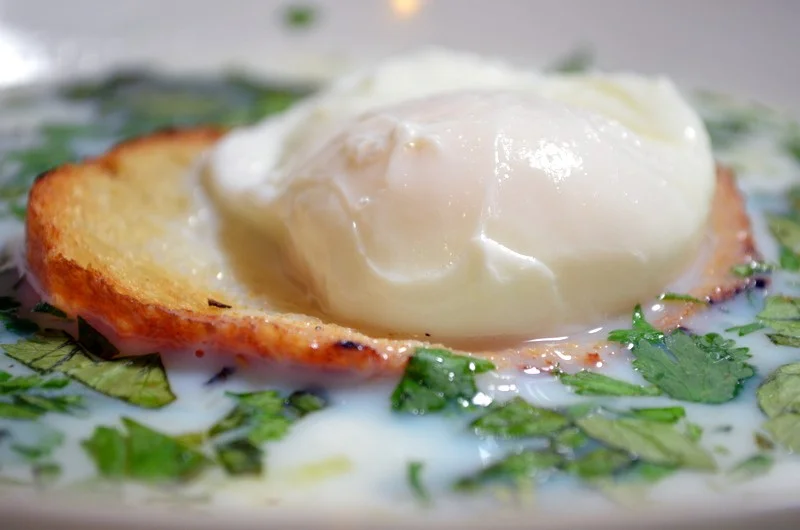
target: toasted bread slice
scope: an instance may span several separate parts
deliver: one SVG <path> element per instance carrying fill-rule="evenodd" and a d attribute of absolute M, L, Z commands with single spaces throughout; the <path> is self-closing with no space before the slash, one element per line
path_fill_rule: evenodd
<path fill-rule="evenodd" d="M 30 194 L 26 232 L 26 256 L 29 276 L 43 297 L 72 316 L 83 316 L 127 353 L 150 351 L 204 350 L 258 357 L 330 370 L 355 370 L 366 374 L 389 373 L 400 370 L 416 347 L 430 344 L 423 340 L 376 337 L 313 317 L 283 311 L 258 294 L 258 278 L 247 278 L 246 269 L 237 268 L 226 253 L 226 245 L 240 233 L 205 223 L 208 205 L 197 201 L 197 162 L 224 132 L 212 128 L 163 132 L 121 144 L 100 158 L 58 168 L 39 177 Z M 711 221 L 707 257 L 690 294 L 716 303 L 747 287 L 749 281 L 730 274 L 731 267 L 757 258 L 749 223 L 731 173 L 720 169 Z M 615 350 L 603 340 L 591 343 L 532 343 L 517 347 L 502 347 L 469 353 L 489 358 L 501 367 L 542 368 L 571 356 L 573 362 L 597 362 L 598 354 Z M 703 305 L 675 302 L 656 321 L 663 330 L 674 328 Z M 254 253 L 261 264 L 269 262 L 269 253 Z M 251 290 L 237 287 L 251 281 Z M 247 240 L 251 248 L 260 243 Z"/>

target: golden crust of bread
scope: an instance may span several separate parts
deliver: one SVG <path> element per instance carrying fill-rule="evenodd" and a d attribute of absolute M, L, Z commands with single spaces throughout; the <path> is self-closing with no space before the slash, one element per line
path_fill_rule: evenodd
<path fill-rule="evenodd" d="M 166 229 L 163 212 L 182 211 L 188 198 L 186 186 L 179 184 L 200 155 L 224 134 L 217 129 L 194 129 L 181 131 L 164 131 L 119 145 L 103 156 L 77 164 L 64 165 L 39 177 L 30 193 L 26 229 L 26 257 L 29 274 L 45 298 L 71 315 L 82 316 L 124 348 L 124 344 L 134 342 L 165 353 L 189 348 L 257 357 L 331 371 L 356 371 L 369 375 L 400 371 L 416 347 L 430 344 L 415 340 L 370 337 L 347 327 L 270 312 L 257 313 L 226 307 L 227 294 L 198 287 L 191 274 L 160 263 L 151 250 Z M 748 218 L 731 172 L 720 169 L 710 225 L 712 233 L 708 259 L 697 284 L 689 294 L 717 303 L 748 287 L 749 280 L 731 275 L 731 267 L 757 258 Z M 492 359 L 499 367 L 543 368 L 568 358 L 592 364 L 614 348 L 603 341 L 591 344 L 539 344 L 470 354 Z M 691 303 L 671 303 L 656 323 L 663 330 L 674 328 L 704 306 Z"/>

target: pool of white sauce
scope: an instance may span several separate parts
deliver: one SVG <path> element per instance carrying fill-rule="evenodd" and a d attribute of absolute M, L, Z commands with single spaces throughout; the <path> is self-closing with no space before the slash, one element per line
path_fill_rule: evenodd
<path fill-rule="evenodd" d="M 207 428 L 229 411 L 233 404 L 224 392 L 276 388 L 291 392 L 309 383 L 288 374 L 275 374 L 272 367 L 255 361 L 237 371 L 224 384 L 204 384 L 224 366 L 235 366 L 232 358 L 208 356 L 201 358 L 188 354 L 163 358 L 177 402 L 157 411 L 139 409 L 99 395 L 74 383 L 69 391 L 87 394 L 87 414 L 78 417 L 50 414 L 45 419 L 50 426 L 67 434 L 67 440 L 53 458 L 64 467 L 59 486 L 73 490 L 82 488 L 134 502 L 178 504 L 186 509 L 245 506 L 275 511 L 308 510 L 310 498 L 316 513 L 327 512 L 397 517 L 420 509 L 405 480 L 408 461 L 425 462 L 423 479 L 435 502 L 426 512 L 432 518 L 469 517 L 493 509 L 507 509 L 509 503 L 528 509 L 556 513 L 624 509 L 624 504 L 667 504 L 712 497 L 754 501 L 780 495 L 800 486 L 800 457 L 775 450 L 776 464 L 769 475 L 739 484 L 731 484 L 723 474 L 680 472 L 646 490 L 612 497 L 579 484 L 574 479 L 559 476 L 537 487 L 530 499 L 522 501 L 481 492 L 467 496 L 451 492 L 452 481 L 502 457 L 519 443 L 478 438 L 467 429 L 469 419 L 458 415 L 402 416 L 391 413 L 389 395 L 396 381 L 372 383 L 328 389 L 329 408 L 298 421 L 284 440 L 266 445 L 265 477 L 257 479 L 230 479 L 217 469 L 188 486 L 167 492 L 129 485 L 122 491 L 97 486 L 93 464 L 78 443 L 89 436 L 96 425 L 117 425 L 121 416 L 127 416 L 167 433 L 182 434 Z M 680 405 L 685 407 L 688 420 L 703 427 L 702 445 L 712 453 L 722 471 L 757 451 L 753 436 L 765 419 L 754 400 L 754 391 L 763 378 L 780 365 L 800 360 L 797 349 L 773 346 L 762 332 L 739 338 L 723 333 L 751 350 L 758 375 L 747 381 L 738 397 L 722 406 L 678 402 L 665 398 L 591 398 L 592 402 L 618 409 Z M 539 406 L 556 407 L 589 400 L 572 394 L 566 387 L 548 374 L 493 373 L 479 377 L 480 390 L 497 401 L 519 395 Z M 770 287 L 737 297 L 733 302 L 712 307 L 688 324 L 693 331 L 710 332 L 752 322 L 764 296 L 771 290 L 800 296 L 800 288 L 791 277 L 777 273 Z M 2 487 L 11 478 L 29 481 L 30 466 L 10 451 L 8 444 L 0 444 L 0 460 L 3 464 L 0 495 L 30 495 L 30 488 L 16 486 Z M 764 207 L 780 208 L 781 204 L 765 195 L 748 199 L 760 249 L 768 260 L 776 260 L 776 248 L 760 217 Z M 597 370 L 622 379 L 643 383 L 622 354 L 608 360 Z M 35 439 L 41 432 L 19 422 L 13 424 L 15 437 Z M 22 374 L 30 371 L 0 355 L 0 369 Z M 0 240 L 6 240 L 20 230 L 19 224 L 11 222 L 0 225 Z M 0 342 L 16 341 L 9 333 L 0 331 Z M 13 426 L 9 420 L 0 420 L 0 428 Z"/>

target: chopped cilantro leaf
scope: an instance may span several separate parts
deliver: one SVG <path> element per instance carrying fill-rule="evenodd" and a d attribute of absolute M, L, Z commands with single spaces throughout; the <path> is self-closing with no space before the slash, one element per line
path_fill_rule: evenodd
<path fill-rule="evenodd" d="M 642 341 L 655 342 L 661 341 L 665 334 L 651 325 L 645 318 L 644 314 L 640 305 L 637 305 L 634 309 L 632 319 L 632 325 L 631 329 L 626 329 L 614 330 L 609 333 L 608 340 L 614 342 L 618 342 L 624 344 L 637 344 Z"/>
<path fill-rule="evenodd" d="M 241 429 L 247 431 L 244 435 L 252 444 L 259 445 L 268 441 L 279 440 L 287 434 L 292 421 L 284 413 L 284 399 L 276 390 L 263 391 L 244 393 L 227 393 L 227 395 L 235 399 L 237 404 L 225 417 L 214 425 L 209 432 L 209 437 L 215 437 L 228 432 Z"/>
<path fill-rule="evenodd" d="M 477 490 L 484 486 L 495 483 L 505 484 L 514 487 L 520 487 L 532 480 L 556 471 L 563 462 L 563 457 L 551 451 L 529 450 L 512 454 L 484 468 L 473 475 L 462 478 L 455 483 L 454 487 L 457 491 L 468 492 Z"/>
<path fill-rule="evenodd" d="M 794 185 L 785 194 L 791 210 L 796 213 L 796 212 L 800 212 L 800 186 Z M 796 137 L 799 142 L 800 140 L 800 129 L 796 129 L 794 133 L 799 133 Z M 796 158 L 800 163 L 800 150 L 798 150 Z M 800 143 L 798 143 L 798 149 L 800 148 Z"/>
<path fill-rule="evenodd" d="M 98 427 L 91 438 L 83 442 L 83 447 L 93 460 L 100 473 L 107 478 L 125 478 L 145 482 L 176 482 L 190 480 L 212 463 L 206 456 L 194 449 L 181 444 L 172 437 L 156 431 L 129 418 L 123 418 L 122 421 L 127 431 L 125 436 L 116 429 L 105 427 Z"/>
<path fill-rule="evenodd" d="M 291 426 L 296 420 L 326 407 L 327 403 L 322 397 L 307 391 L 294 392 L 285 400 L 277 391 L 268 390 L 246 393 L 226 393 L 236 401 L 234 408 L 224 417 L 210 428 L 207 438 L 214 438 L 230 433 L 238 433 L 234 439 L 216 446 L 217 458 L 230 475 L 256 475 L 262 473 L 264 453 L 260 446 L 266 442 L 280 440 L 288 433 Z M 194 435 L 190 439 L 203 443 L 205 436 L 201 437 Z"/>
<path fill-rule="evenodd" d="M 563 384 L 571 387 L 577 395 L 608 396 L 655 396 L 662 393 L 657 387 L 649 386 L 643 386 L 616 379 L 599 373 L 583 370 L 571 375 L 558 369 L 555 373 Z"/>
<path fill-rule="evenodd" d="M 127 418 L 123 418 L 122 421 L 128 432 L 126 447 L 126 473 L 130 478 L 148 481 L 171 480 L 187 480 L 198 474 L 201 470 L 209 465 L 208 459 L 203 455 L 195 450 L 179 444 L 173 438 Z"/>
<path fill-rule="evenodd" d="M 760 274 L 764 274 L 768 273 L 773 269 L 770 265 L 764 262 L 756 261 L 749 262 L 751 263 L 737 265 L 732 267 L 731 271 L 734 275 L 745 278 Z"/>
<path fill-rule="evenodd" d="M 792 336 L 780 334 L 767 334 L 768 339 L 774 344 L 778 346 L 785 346 L 795 348 L 800 348 L 800 336 Z"/>
<path fill-rule="evenodd" d="M 60 465 L 54 462 L 37 462 L 32 466 L 31 471 L 34 479 L 34 483 L 41 487 L 54 483 L 61 475 L 62 469 Z"/>
<path fill-rule="evenodd" d="M 774 464 L 774 457 L 764 454 L 755 454 L 745 459 L 734 466 L 728 473 L 729 477 L 738 482 L 757 478 L 766 474 L 770 471 Z"/>
<path fill-rule="evenodd" d="M 741 337 L 760 330 L 765 328 L 766 326 L 761 323 L 757 322 L 747 324 L 733 327 L 725 329 L 726 332 L 736 333 L 737 335 Z"/>
<path fill-rule="evenodd" d="M 100 475 L 106 478 L 116 479 L 124 477 L 126 472 L 126 460 L 127 456 L 126 439 L 118 429 L 113 427 L 97 426 L 90 438 L 83 441 L 81 445 L 93 460 Z"/>
<path fill-rule="evenodd" d="M 18 403 L 0 402 L 0 418 L 16 420 L 35 420 L 45 413 L 38 409 L 30 407 L 26 405 Z"/>
<path fill-rule="evenodd" d="M 789 216 L 784 216 L 772 215 L 767 217 L 768 226 L 773 235 L 778 242 L 781 248 L 780 259 L 782 268 L 785 268 L 784 263 L 790 267 L 786 270 L 797 270 L 797 268 L 790 268 L 797 265 L 800 258 L 797 254 L 800 253 L 800 222 Z"/>
<path fill-rule="evenodd" d="M 424 469 L 424 463 L 416 461 L 412 462 L 409 462 L 407 466 L 407 480 L 412 493 L 419 502 L 426 505 L 430 504 L 431 500 L 430 495 L 422 481 L 422 473 Z"/>
<path fill-rule="evenodd" d="M 633 464 L 634 459 L 628 452 L 609 448 L 601 447 L 590 452 L 567 464 L 565 469 L 583 479 L 590 479 L 609 476 Z"/>
<path fill-rule="evenodd" d="M 547 68 L 548 71 L 562 73 L 580 73 L 585 72 L 591 69 L 595 61 L 594 53 L 591 48 L 583 46 L 574 50 L 554 63 Z"/>
<path fill-rule="evenodd" d="M 39 410 L 43 413 L 52 412 L 68 414 L 74 413 L 76 409 L 81 409 L 83 406 L 83 397 L 78 395 L 52 396 L 46 396 L 30 394 L 20 394 L 13 397 L 15 403 Z"/>
<path fill-rule="evenodd" d="M 249 439 L 236 439 L 215 447 L 217 458 L 228 474 L 233 476 L 250 475 L 260 475 L 263 471 L 263 452 L 260 447 L 254 444 Z"/>
<path fill-rule="evenodd" d="M 494 436 L 502 438 L 516 438 L 546 436 L 554 434 L 569 425 L 569 418 L 553 410 L 533 406 L 520 397 L 516 397 L 501 405 L 494 406 L 487 412 L 473 422 L 471 426 L 477 434 L 487 436 Z"/>
<path fill-rule="evenodd" d="M 320 394 L 309 391 L 295 391 L 286 398 L 286 404 L 288 408 L 295 412 L 298 417 L 302 417 L 308 414 L 324 409 L 328 404 L 327 400 Z"/>
<path fill-rule="evenodd" d="M 663 465 L 684 467 L 705 470 L 714 470 L 716 465 L 712 457 L 690 437 L 680 431 L 672 424 L 641 419 L 629 418 L 611 419 L 595 415 L 576 420 L 577 425 L 591 437 L 611 447 L 625 451 L 646 462 Z"/>
<path fill-rule="evenodd" d="M 800 452 L 800 413 L 792 412 L 784 412 L 767 420 L 764 424 L 763 427 L 772 437 L 778 444 L 795 453 Z"/>
<path fill-rule="evenodd" d="M 657 464 L 641 461 L 637 461 L 625 474 L 625 479 L 643 481 L 649 483 L 655 483 L 672 474 L 678 469 L 674 466 Z"/>
<path fill-rule="evenodd" d="M 594 413 L 603 411 L 604 407 L 596 403 L 587 402 L 589 403 L 579 403 L 567 406 L 564 410 L 565 414 L 572 420 L 584 417 Z"/>
<path fill-rule="evenodd" d="M 684 407 L 678 407 L 650 408 L 645 408 L 631 409 L 629 414 L 635 417 L 648 420 L 666 423 L 675 423 L 686 416 Z"/>
<path fill-rule="evenodd" d="M 716 149 L 727 149 L 739 142 L 752 130 L 753 124 L 753 120 L 745 115 L 738 113 L 727 112 L 723 115 L 711 117 L 706 117 L 704 121 L 710 137 L 712 146 Z"/>
<path fill-rule="evenodd" d="M 708 302 L 687 294 L 684 294 L 668 292 L 660 295 L 658 299 L 662 301 L 691 302 L 692 303 L 703 304 L 707 304 Z"/>
<path fill-rule="evenodd" d="M 609 340 L 631 344 L 631 352 L 635 358 L 633 364 L 646 380 L 673 398 L 704 403 L 722 403 L 734 398 L 741 386 L 742 381 L 753 376 L 755 372 L 752 366 L 745 362 L 749 357 L 747 348 L 736 347 L 735 343 L 716 334 L 693 336 L 679 329 L 665 335 L 646 321 L 640 307 L 634 309 L 632 329 L 611 331 Z"/>
<path fill-rule="evenodd" d="M 14 377 L 7 373 L 0 371 L 0 395 L 5 394 L 13 394 L 25 392 L 34 388 L 50 390 L 53 389 L 61 389 L 69 384 L 69 380 L 64 378 L 55 378 L 49 379 L 36 375 L 19 376 Z"/>
<path fill-rule="evenodd" d="M 287 26 L 296 29 L 306 28 L 313 24 L 316 17 L 316 13 L 314 8 L 310 6 L 295 5 L 287 7 L 284 16 L 284 20 Z"/>
<path fill-rule="evenodd" d="M 457 355 L 441 349 L 418 348 L 413 356 L 409 359 L 404 374 L 391 396 L 392 410 L 420 415 L 432 412 L 438 412 L 452 406 L 463 408 L 471 407 L 478 391 L 475 381 L 475 375 L 493 370 L 494 366 L 491 362 L 482 359 Z"/>
<path fill-rule="evenodd" d="M 32 444 L 14 444 L 10 447 L 14 452 L 31 461 L 36 461 L 51 457 L 54 451 L 63 444 L 65 437 L 61 432 L 55 431 L 51 431 Z"/>
<path fill-rule="evenodd" d="M 20 304 L 15 298 L 4 296 L 0 298 L 0 321 L 8 331 L 21 334 L 27 334 L 35 332 L 38 328 L 37 324 L 30 320 L 22 318 L 18 315 Z"/>
<path fill-rule="evenodd" d="M 573 426 L 574 427 L 568 427 L 557 433 L 553 436 L 551 438 L 552 447 L 557 451 L 572 450 L 577 449 L 587 444 L 590 440 L 583 431 L 578 428 Z"/>
<path fill-rule="evenodd" d="M 800 339 L 800 299 L 781 295 L 770 295 L 765 300 L 765 306 L 761 312 L 757 315 L 757 320 L 777 333 L 768 334 L 768 338 L 777 345 L 783 345 L 796 347 Z"/>
<path fill-rule="evenodd" d="M 782 366 L 769 375 L 761 384 L 756 392 L 758 404 L 762 411 L 769 417 L 775 417 L 785 413 L 800 413 L 800 362 Z"/>
<path fill-rule="evenodd" d="M 792 272 L 797 272 L 800 268 L 800 255 L 788 247 L 781 245 L 779 252 L 779 265 L 781 269 Z"/>
<path fill-rule="evenodd" d="M 695 441 L 699 441 L 702 437 L 703 433 L 703 429 L 700 425 L 693 423 L 685 423 L 685 431 L 686 435 L 690 440 Z"/>
<path fill-rule="evenodd" d="M 641 340 L 630 350 L 634 357 L 633 365 L 647 381 L 655 385 L 671 397 L 686 401 L 709 403 L 724 403 L 734 398 L 740 389 L 742 381 L 755 375 L 755 371 L 751 365 L 744 361 L 750 357 L 747 348 L 736 347 L 735 343 L 716 334 L 697 336 L 690 335 L 681 330 L 676 330 L 665 336 L 658 345 L 646 340 Z"/>
<path fill-rule="evenodd" d="M 124 357 L 108 361 L 96 358 L 87 352 L 77 343 L 63 332 L 43 332 L 14 344 L 1 345 L 8 356 L 39 372 L 59 372 L 103 394 L 146 408 L 160 408 L 175 400 L 159 355 L 155 354 L 132 357 Z"/>
<path fill-rule="evenodd" d="M 0 418 L 22 420 L 34 420 L 45 414 L 51 412 L 67 414 L 72 414 L 78 409 L 82 408 L 82 396 L 73 395 L 59 396 L 47 396 L 24 393 L 13 394 L 11 401 L 0 401 Z"/>
<path fill-rule="evenodd" d="M 31 311 L 35 313 L 39 313 L 48 314 L 60 318 L 66 318 L 67 314 L 62 310 L 46 302 L 43 301 L 36 304 L 31 310 Z"/>

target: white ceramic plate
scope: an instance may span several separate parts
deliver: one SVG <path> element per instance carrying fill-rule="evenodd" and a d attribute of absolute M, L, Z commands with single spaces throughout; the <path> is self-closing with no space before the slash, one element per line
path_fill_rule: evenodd
<path fill-rule="evenodd" d="M 332 0 L 303 3 L 315 6 L 318 18 L 312 27 L 302 30 L 288 30 L 281 17 L 288 2 L 260 0 L 72 0 L 6 0 L 0 3 L 0 85 L 9 86 L 98 74 L 124 65 L 147 64 L 170 70 L 212 70 L 236 65 L 261 73 L 305 79 L 322 79 L 352 64 L 428 43 L 510 57 L 523 62 L 542 64 L 580 45 L 592 45 L 602 68 L 668 74 L 687 86 L 719 88 L 797 112 L 800 108 L 798 63 L 800 3 L 788 1 L 707 0 L 703 1 L 583 0 L 540 1 L 530 0 Z M 149 509 L 127 509 L 82 505 L 80 500 L 38 498 L 0 505 L 0 528 L 164 528 L 363 527 L 447 527 L 442 523 L 430 524 L 422 518 L 396 523 L 354 514 L 345 520 L 333 521 L 314 517 L 313 508 L 290 519 L 273 519 L 265 512 L 195 514 Z M 733 506 L 710 505 L 700 498 L 677 512 L 624 512 L 600 518 L 571 515 L 530 520 L 475 520 L 474 527 L 581 528 L 796 528 L 800 523 L 800 505 L 789 492 L 767 500 Z"/>

